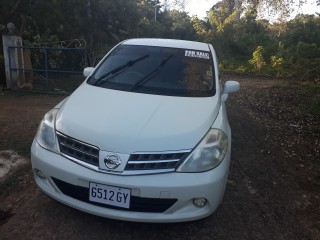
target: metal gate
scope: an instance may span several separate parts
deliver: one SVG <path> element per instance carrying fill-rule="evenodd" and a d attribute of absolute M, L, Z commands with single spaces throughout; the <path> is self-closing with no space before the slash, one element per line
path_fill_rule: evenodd
<path fill-rule="evenodd" d="M 19 89 L 38 92 L 61 94 L 68 94 L 83 82 L 84 78 L 82 75 L 83 68 L 87 66 L 86 48 L 82 47 L 76 47 L 72 48 L 68 47 L 45 47 L 23 46 L 10 46 L 8 48 L 9 66 L 10 78 L 11 80 L 14 73 L 19 73 L 24 77 L 23 82 L 18 88 Z M 15 51 L 22 51 L 23 53 L 23 64 L 17 65 L 12 63 L 12 53 Z"/>

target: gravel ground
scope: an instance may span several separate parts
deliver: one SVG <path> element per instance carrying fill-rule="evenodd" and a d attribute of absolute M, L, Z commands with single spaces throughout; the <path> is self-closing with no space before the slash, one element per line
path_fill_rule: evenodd
<path fill-rule="evenodd" d="M 232 162 L 227 187 L 223 202 L 214 214 L 205 219 L 192 222 L 173 224 L 148 224 L 117 221 L 90 215 L 65 206 L 47 197 L 38 189 L 33 180 L 30 162 L 29 149 L 38 124 L 43 114 L 63 98 L 50 96 L 17 94 L 8 93 L 0 97 L 0 151 L 12 149 L 27 159 L 27 164 L 14 169 L 0 185 L 0 239 L 154 239 L 261 239 L 265 240 L 276 239 L 320 239 L 320 155 L 319 126 L 320 118 L 315 111 L 319 103 L 319 87 L 306 85 L 288 86 L 281 82 L 264 79 L 240 79 L 241 91 L 229 97 L 227 104 L 230 124 L 232 128 L 233 137 Z"/>

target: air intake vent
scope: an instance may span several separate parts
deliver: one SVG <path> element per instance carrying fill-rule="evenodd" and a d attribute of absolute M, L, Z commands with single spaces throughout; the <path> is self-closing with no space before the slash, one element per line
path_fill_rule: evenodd
<path fill-rule="evenodd" d="M 162 170 L 162 172 L 165 172 L 174 171 L 175 169 L 178 165 L 189 153 L 189 151 L 185 152 L 169 152 L 152 154 L 148 153 L 139 153 L 131 154 L 125 169 L 125 171 L 148 171 L 150 174 L 150 170 L 154 170 L 156 173 L 158 170 Z"/>
<path fill-rule="evenodd" d="M 62 154 L 63 155 L 67 157 L 75 159 L 97 166 L 99 166 L 99 148 L 77 140 L 68 136 L 65 135 L 57 131 L 57 135 L 59 143 L 60 150 Z"/>

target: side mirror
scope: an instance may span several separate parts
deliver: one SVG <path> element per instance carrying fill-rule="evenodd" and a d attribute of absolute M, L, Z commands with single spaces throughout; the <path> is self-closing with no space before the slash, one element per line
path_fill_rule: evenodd
<path fill-rule="evenodd" d="M 92 67 L 87 67 L 83 70 L 83 74 L 86 78 L 87 77 L 93 72 L 94 68 Z"/>
<path fill-rule="evenodd" d="M 236 92 L 240 90 L 240 84 L 238 82 L 234 81 L 229 81 L 225 82 L 224 88 L 222 93 L 221 96 L 222 101 L 226 101 L 228 97 L 229 93 Z"/>

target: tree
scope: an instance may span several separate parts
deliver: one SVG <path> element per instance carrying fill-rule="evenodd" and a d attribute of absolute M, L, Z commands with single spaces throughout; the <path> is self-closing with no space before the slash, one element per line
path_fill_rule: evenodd
<path fill-rule="evenodd" d="M 255 69 L 260 75 L 262 67 L 266 65 L 266 63 L 264 59 L 263 54 L 264 49 L 263 46 L 257 46 L 256 51 L 253 52 L 252 59 L 249 60 L 249 63 L 254 66 Z"/>
<path fill-rule="evenodd" d="M 302 42 L 297 43 L 296 58 L 296 62 L 292 65 L 295 66 L 294 71 L 295 75 L 301 79 L 302 80 L 314 80 L 319 81 L 320 79 L 320 68 L 319 70 L 320 62 L 320 46 L 315 43 L 310 44 Z"/>
<path fill-rule="evenodd" d="M 210 24 L 216 28 L 217 32 L 223 32 L 226 26 L 233 23 L 238 19 L 237 17 L 241 11 L 235 3 L 237 1 L 231 0 L 223 0 L 214 5 L 210 10 L 208 14 L 208 17 Z"/>
<path fill-rule="evenodd" d="M 286 23 L 281 27 L 283 28 L 281 33 L 277 38 L 281 43 L 282 47 L 280 56 L 284 58 L 288 68 L 290 69 L 290 76 L 306 80 L 314 80 L 320 77 L 319 67 L 320 45 L 319 46 L 320 38 L 320 17 L 309 15 L 299 15 L 295 18 Z"/>
<path fill-rule="evenodd" d="M 284 17 L 288 17 L 291 12 L 298 6 L 299 7 L 306 3 L 306 0 L 245 0 L 235 0 L 230 2 L 235 5 L 237 9 L 240 9 L 244 7 L 249 6 L 254 9 L 255 9 L 260 13 L 266 13 L 269 15 L 274 16 L 278 14 Z M 184 11 L 186 6 L 190 1 L 191 0 L 167 0 L 167 5 L 170 5 Z M 320 4 L 320 0 L 313 0 L 316 1 L 319 6 Z M 239 20 L 240 16 L 238 13 L 237 17 Z"/>
<path fill-rule="evenodd" d="M 145 18 L 149 21 L 157 21 L 157 17 L 159 13 L 161 7 L 160 2 L 159 0 L 141 0 L 136 2 L 139 10 L 140 16 L 143 18 Z"/>
<path fill-rule="evenodd" d="M 285 61 L 283 57 L 279 57 L 275 55 L 272 55 L 270 61 L 273 72 L 274 70 L 276 74 L 276 76 L 280 77 L 281 76 L 285 76 L 285 74 L 287 74 L 284 69 Z"/>
<path fill-rule="evenodd" d="M 268 21 L 264 20 L 256 20 L 257 12 L 253 9 L 248 8 L 244 15 L 237 23 L 234 27 L 234 34 L 233 39 L 234 37 L 235 51 L 233 53 L 236 57 L 243 58 L 243 56 L 250 57 L 253 51 L 255 51 L 255 46 L 261 45 L 266 46 L 267 52 L 272 52 L 276 41 L 271 38 L 269 34 L 269 27 L 270 25 Z"/>
<path fill-rule="evenodd" d="M 195 32 L 192 24 L 191 19 L 186 12 L 181 12 L 177 10 L 171 10 L 167 12 L 167 13 L 169 17 L 172 24 L 170 29 L 172 33 L 171 36 L 173 38 L 189 40 L 194 40 Z"/>
<path fill-rule="evenodd" d="M 196 40 L 210 43 L 213 39 L 213 31 L 212 31 L 210 23 L 199 19 L 200 18 L 194 17 L 191 18 L 191 19 L 193 26 L 194 29 L 196 33 Z"/>
<path fill-rule="evenodd" d="M 290 15 L 296 8 L 297 7 L 302 7 L 302 5 L 306 3 L 306 0 L 248 0 L 246 1 L 242 0 L 238 0 L 239 7 L 243 7 L 244 3 L 248 6 L 252 8 L 257 10 L 258 13 L 271 16 L 279 15 L 282 19 L 287 19 Z"/>

